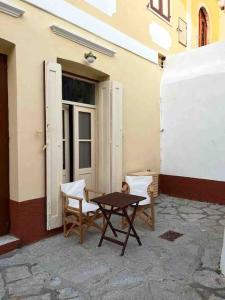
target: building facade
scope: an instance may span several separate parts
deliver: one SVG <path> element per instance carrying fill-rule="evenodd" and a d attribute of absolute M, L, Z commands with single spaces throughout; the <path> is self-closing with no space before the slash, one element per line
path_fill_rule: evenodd
<path fill-rule="evenodd" d="M 141 170 L 153 170 L 159 172 L 160 165 L 160 82 L 165 56 L 217 41 L 222 38 L 223 27 L 220 21 L 224 18 L 216 0 L 204 0 L 200 1 L 180 0 L 103 1 L 99 0 L 25 0 L 0 1 L 0 103 L 1 111 L 0 126 L 2 133 L 0 163 L 0 179 L 4 186 L 0 193 L 0 235 L 11 233 L 19 238 L 24 245 L 52 234 L 61 227 L 62 211 L 60 192 L 60 183 L 81 178 L 85 178 L 89 186 L 108 192 L 112 190 L 119 190 L 124 176 L 130 172 Z"/>

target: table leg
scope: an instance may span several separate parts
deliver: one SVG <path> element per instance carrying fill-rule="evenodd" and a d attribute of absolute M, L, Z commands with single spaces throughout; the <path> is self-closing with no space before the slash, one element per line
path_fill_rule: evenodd
<path fill-rule="evenodd" d="M 138 206 L 138 202 L 135 206 L 133 213 L 131 217 L 131 220 L 129 217 L 127 213 L 127 209 L 125 208 L 123 209 L 123 213 L 128 222 L 129 226 L 125 241 L 123 247 L 121 254 L 121 256 L 123 256 L 125 251 L 130 234 L 131 230 L 132 230 L 135 237 L 137 241 L 140 246 L 142 245 L 139 237 L 133 225 L 134 220 L 136 213 L 137 208 Z"/>
<path fill-rule="evenodd" d="M 98 245 L 98 247 L 101 247 L 103 240 L 104 237 L 107 229 L 108 227 L 108 225 L 111 229 L 115 237 L 117 237 L 118 236 L 112 225 L 110 221 L 111 216 L 113 212 L 113 207 L 111 207 L 111 212 L 109 213 L 109 217 L 106 213 L 104 209 L 101 205 L 102 204 L 98 204 L 100 209 L 102 212 L 106 220 L 106 224 L 102 233 L 102 235 Z"/>

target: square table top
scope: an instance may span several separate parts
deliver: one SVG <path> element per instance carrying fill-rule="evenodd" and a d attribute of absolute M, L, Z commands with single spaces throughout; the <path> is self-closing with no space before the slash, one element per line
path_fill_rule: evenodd
<path fill-rule="evenodd" d="M 123 208 L 141 201 L 147 199 L 144 197 L 139 196 L 123 193 L 116 192 L 108 194 L 102 196 L 92 199 L 92 201 L 97 203 L 102 204 L 109 205 L 114 207 Z"/>

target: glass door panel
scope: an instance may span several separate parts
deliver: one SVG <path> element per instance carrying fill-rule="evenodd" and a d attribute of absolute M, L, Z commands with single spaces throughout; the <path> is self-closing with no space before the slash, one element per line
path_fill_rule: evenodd
<path fill-rule="evenodd" d="M 75 163 L 74 168 L 75 172 L 75 176 L 74 180 L 85 179 L 88 188 L 95 189 L 96 179 L 95 153 L 96 138 L 95 133 L 95 109 L 75 105 L 74 108 L 74 151 Z"/>
<path fill-rule="evenodd" d="M 63 100 L 82 103 L 87 104 L 95 105 L 95 83 L 81 80 L 75 78 L 64 74 L 62 77 L 62 90 Z"/>
<path fill-rule="evenodd" d="M 79 139 L 91 139 L 91 113 L 83 112 L 79 112 Z"/>
<path fill-rule="evenodd" d="M 87 168 L 91 168 L 91 142 L 84 141 L 80 141 L 79 144 L 79 167 L 80 169 Z"/>

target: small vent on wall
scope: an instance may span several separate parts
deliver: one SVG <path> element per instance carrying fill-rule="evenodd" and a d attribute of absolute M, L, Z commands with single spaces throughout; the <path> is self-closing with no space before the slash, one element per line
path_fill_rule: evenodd
<path fill-rule="evenodd" d="M 163 55 L 159 53 L 158 58 L 158 63 L 160 68 L 163 69 L 164 69 L 165 66 L 166 56 Z"/>
<path fill-rule="evenodd" d="M 65 38 L 70 40 L 75 43 L 77 43 L 88 48 L 99 52 L 112 57 L 116 54 L 116 51 L 115 50 L 104 47 L 104 46 L 97 43 L 88 39 L 77 34 L 64 29 L 55 25 L 50 26 L 50 27 L 52 31 L 53 32 L 58 35 Z"/>
<path fill-rule="evenodd" d="M 14 17 L 21 17 L 25 12 L 25 11 L 18 8 L 13 5 L 10 4 L 3 1 L 0 1 L 0 12 L 1 12 L 5 13 Z"/>

